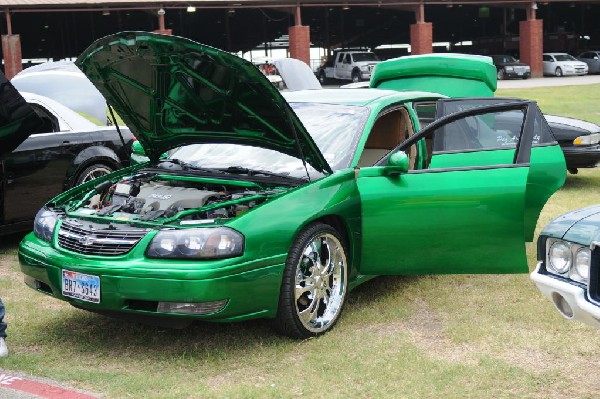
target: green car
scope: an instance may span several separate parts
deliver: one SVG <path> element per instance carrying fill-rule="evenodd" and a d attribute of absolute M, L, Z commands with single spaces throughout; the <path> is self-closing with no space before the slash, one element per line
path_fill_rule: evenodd
<path fill-rule="evenodd" d="M 251 62 L 183 38 L 146 33 L 123 32 L 97 41 L 78 58 L 77 63 L 140 140 L 149 161 L 80 185 L 51 200 L 36 216 L 34 232 L 23 238 L 18 255 L 29 287 L 88 311 L 180 327 L 197 320 L 230 322 L 255 318 L 269 318 L 277 331 L 298 339 L 327 333 L 339 318 L 350 290 L 377 275 L 406 275 L 449 273 L 527 273 L 525 241 L 531 241 L 538 215 L 548 198 L 565 182 L 565 160 L 535 102 L 510 99 L 488 103 L 473 98 L 447 99 L 436 93 L 372 89 L 356 90 L 313 90 L 279 93 Z M 433 114 L 432 123 L 420 130 L 419 109 L 422 120 Z"/>

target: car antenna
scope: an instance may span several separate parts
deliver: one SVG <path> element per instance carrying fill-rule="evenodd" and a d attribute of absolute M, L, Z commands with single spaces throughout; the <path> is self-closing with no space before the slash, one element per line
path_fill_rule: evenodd
<path fill-rule="evenodd" d="M 107 106 L 113 123 L 118 133 L 124 149 L 126 149 L 126 144 L 121 131 L 118 123 L 117 122 L 112 106 L 107 102 Z"/>
<path fill-rule="evenodd" d="M 287 117 L 293 133 L 295 138 L 296 144 L 302 160 L 307 176 L 309 182 L 311 182 L 311 178 L 308 170 L 306 160 L 304 155 L 302 149 L 296 129 L 291 116 L 291 112 L 289 108 L 285 107 Z"/>

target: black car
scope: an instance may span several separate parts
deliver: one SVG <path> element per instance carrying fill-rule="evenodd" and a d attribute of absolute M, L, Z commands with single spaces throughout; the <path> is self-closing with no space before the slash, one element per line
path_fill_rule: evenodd
<path fill-rule="evenodd" d="M 121 128 L 119 133 L 115 127 L 98 126 L 71 110 L 48 98 L 34 94 L 20 92 L 29 106 L 19 109 L 30 109 L 37 115 L 38 125 L 35 129 L 29 129 L 32 134 L 14 150 L 9 153 L 2 149 L 4 156 L 2 160 L 2 190 L 0 190 L 0 234 L 6 234 L 31 228 L 36 213 L 45 202 L 67 189 L 86 181 L 129 165 L 130 152 L 134 137 L 128 129 Z M 2 75 L 0 81 L 5 92 L 9 84 Z"/>
<path fill-rule="evenodd" d="M 520 62 L 513 57 L 509 55 L 491 55 L 493 62 L 497 69 L 497 79 L 501 80 L 509 78 L 515 78 L 526 79 L 530 77 L 531 73 L 530 66 L 524 63 Z"/>
<path fill-rule="evenodd" d="M 600 126 L 593 123 L 577 119 L 553 115 L 545 114 L 545 118 L 550 126 L 555 138 L 559 143 L 563 151 L 566 160 L 567 168 L 570 173 L 576 174 L 579 168 L 591 168 L 597 166 L 600 162 Z"/>

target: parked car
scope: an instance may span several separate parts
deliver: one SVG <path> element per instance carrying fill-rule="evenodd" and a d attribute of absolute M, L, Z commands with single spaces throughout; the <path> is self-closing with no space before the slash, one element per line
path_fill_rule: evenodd
<path fill-rule="evenodd" d="M 94 124 L 70 109 L 48 98 L 35 94 L 22 92 L 21 94 L 42 122 L 41 127 L 2 160 L 4 192 L 2 198 L 2 219 L 0 223 L 0 234 L 4 234 L 31 229 L 35 215 L 39 208 L 54 196 L 69 188 L 111 172 L 129 164 L 129 157 L 133 136 L 129 130 L 121 128 L 122 139 L 115 127 L 102 127 Z"/>
<path fill-rule="evenodd" d="M 509 55 L 491 55 L 493 62 L 497 69 L 497 80 L 503 80 L 509 78 L 517 78 L 526 79 L 531 76 L 531 70 L 529 64 L 522 63 L 517 60 L 513 57 Z"/>
<path fill-rule="evenodd" d="M 538 239 L 538 263 L 536 268 L 531 274 L 532 279 L 540 290 L 556 307 L 559 313 L 567 319 L 578 320 L 598 328 L 600 324 L 600 204 L 572 211 L 560 216 L 548 224 L 542 231 Z"/>
<path fill-rule="evenodd" d="M 511 273 L 528 271 L 524 241 L 532 240 L 538 214 L 546 201 L 565 181 L 564 157 L 535 102 L 511 99 L 478 108 L 480 99 L 445 99 L 438 93 L 372 90 L 311 90 L 280 93 L 250 62 L 181 37 L 127 31 L 98 40 L 77 59 L 77 63 L 136 134 L 150 161 L 80 185 L 51 200 L 38 213 L 33 231 L 20 244 L 19 257 L 27 286 L 86 310 L 133 319 L 144 318 L 180 326 L 195 320 L 236 321 L 254 318 L 270 318 L 278 332 L 301 339 L 329 332 L 341 315 L 349 291 L 374 276 L 449 273 Z M 436 120 L 420 131 L 413 103 L 437 101 Z M 494 123 L 500 119 L 507 122 L 499 129 Z M 166 160 L 160 155 L 174 148 Z"/>
<path fill-rule="evenodd" d="M 344 80 L 350 80 L 355 83 L 365 80 L 368 81 L 370 78 L 374 68 L 381 60 L 373 52 L 362 50 L 336 50 L 331 57 L 326 60 L 327 61 L 316 70 L 316 75 L 322 85 L 333 79 Z"/>
<path fill-rule="evenodd" d="M 560 145 L 565 156 L 567 170 L 575 175 L 579 168 L 592 168 L 597 166 L 600 162 L 600 126 L 593 123 L 573 118 L 545 114 L 545 117 L 551 128 L 554 136 Z"/>
<path fill-rule="evenodd" d="M 585 63 L 578 60 L 572 56 L 566 53 L 543 53 L 543 75 L 551 75 L 559 77 L 571 75 L 584 75 L 588 73 L 588 65 Z"/>
<path fill-rule="evenodd" d="M 600 73 L 600 51 L 588 51 L 580 54 L 577 58 L 578 60 L 583 62 L 587 64 L 589 73 Z"/>

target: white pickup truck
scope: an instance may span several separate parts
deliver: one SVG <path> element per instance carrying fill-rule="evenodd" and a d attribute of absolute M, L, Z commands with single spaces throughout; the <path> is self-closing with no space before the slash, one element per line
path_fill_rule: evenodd
<path fill-rule="evenodd" d="M 341 50 L 335 52 L 329 60 L 317 70 L 316 74 L 321 84 L 325 84 L 329 79 L 350 80 L 353 82 L 357 82 L 370 79 L 372 71 L 376 64 L 380 62 L 379 58 L 373 53 L 368 51 L 352 50 Z"/>

